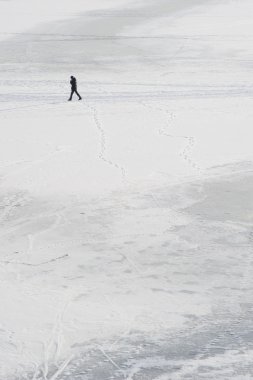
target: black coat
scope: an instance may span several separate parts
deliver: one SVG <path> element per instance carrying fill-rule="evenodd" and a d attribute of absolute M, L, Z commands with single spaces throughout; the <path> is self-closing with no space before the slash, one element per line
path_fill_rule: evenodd
<path fill-rule="evenodd" d="M 76 78 L 72 77 L 74 78 L 71 78 L 70 82 L 72 90 L 76 90 L 77 88 L 77 83 Z"/>

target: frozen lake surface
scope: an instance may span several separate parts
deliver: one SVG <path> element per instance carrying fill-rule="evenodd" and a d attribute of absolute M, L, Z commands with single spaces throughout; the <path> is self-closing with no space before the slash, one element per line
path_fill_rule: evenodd
<path fill-rule="evenodd" d="M 252 66 L 253 50 L 252 1 L 244 0 L 243 6 L 236 0 L 154 0 L 135 2 L 129 0 L 61 1 L 12 0 L 0 2 L 0 184 L 0 295 L 1 299 L 0 334 L 0 380 L 134 380 L 219 379 L 247 380 L 252 378 L 253 365 L 252 320 L 252 290 L 253 152 L 252 148 L 253 100 Z M 69 102 L 69 75 L 76 75 L 83 100 Z"/>

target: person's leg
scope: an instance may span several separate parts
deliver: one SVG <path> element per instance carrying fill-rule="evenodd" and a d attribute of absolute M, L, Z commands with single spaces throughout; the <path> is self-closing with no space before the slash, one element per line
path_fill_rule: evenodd
<path fill-rule="evenodd" d="M 82 98 L 78 92 L 76 88 L 75 92 L 79 98 L 80 101 Z"/>
<path fill-rule="evenodd" d="M 69 101 L 71 101 L 74 93 L 74 90 L 72 88 L 70 96 Z"/>

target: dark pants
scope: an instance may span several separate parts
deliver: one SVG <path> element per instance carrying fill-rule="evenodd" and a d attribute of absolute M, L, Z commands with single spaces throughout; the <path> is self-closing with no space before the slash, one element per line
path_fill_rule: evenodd
<path fill-rule="evenodd" d="M 76 93 L 76 94 L 79 98 L 80 100 L 81 98 L 81 97 L 77 90 L 77 88 L 72 88 L 71 90 L 71 94 L 69 100 L 72 100 L 73 94 Z"/>

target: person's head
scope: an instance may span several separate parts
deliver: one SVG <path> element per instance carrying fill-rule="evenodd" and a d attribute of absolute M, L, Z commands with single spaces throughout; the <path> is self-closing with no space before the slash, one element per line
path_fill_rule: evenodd
<path fill-rule="evenodd" d="M 71 76 L 71 79 L 74 79 L 74 76 Z"/>

